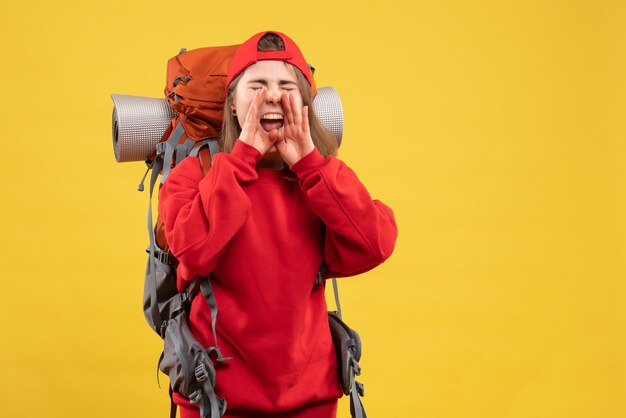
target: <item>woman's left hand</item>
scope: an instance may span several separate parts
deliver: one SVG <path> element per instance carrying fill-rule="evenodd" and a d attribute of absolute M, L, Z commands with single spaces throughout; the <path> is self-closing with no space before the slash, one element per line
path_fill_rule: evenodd
<path fill-rule="evenodd" d="M 283 93 L 281 96 L 281 103 L 284 113 L 283 118 L 283 128 L 279 131 L 275 129 L 270 132 L 270 140 L 275 140 L 274 144 L 279 152 L 283 160 L 290 166 L 294 164 L 314 150 L 315 147 L 310 133 L 310 129 L 308 117 L 308 106 L 299 107 L 297 101 L 290 95 Z"/>

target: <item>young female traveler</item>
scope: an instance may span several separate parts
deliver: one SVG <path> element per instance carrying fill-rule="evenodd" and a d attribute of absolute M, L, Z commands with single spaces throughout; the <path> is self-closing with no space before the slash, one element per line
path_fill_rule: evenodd
<path fill-rule="evenodd" d="M 323 128 L 312 109 L 315 86 L 312 74 L 296 44 L 285 35 L 277 32 L 264 32 L 256 35 L 240 46 L 230 65 L 220 153 L 215 155 L 211 169 L 204 175 L 198 158 L 188 157 L 173 169 L 160 193 L 159 208 L 170 249 L 178 259 L 178 286 L 181 291 L 197 276 L 211 274 L 211 282 L 219 310 L 217 338 L 222 354 L 233 359 L 217 364 L 216 394 L 229 402 L 225 417 L 327 418 L 336 416 L 337 400 L 341 396 L 335 352 L 330 334 L 323 285 L 315 282 L 322 265 L 324 278 L 350 276 L 370 270 L 388 258 L 393 250 L 398 230 L 391 209 L 371 197 L 352 170 L 335 157 L 337 146 L 335 138 Z M 210 310 L 205 298 L 199 293 L 191 304 L 190 327 L 195 337 L 205 347 L 214 346 Z M 179 405 L 182 417 L 199 417 L 197 406 L 175 393 L 174 401 Z"/>

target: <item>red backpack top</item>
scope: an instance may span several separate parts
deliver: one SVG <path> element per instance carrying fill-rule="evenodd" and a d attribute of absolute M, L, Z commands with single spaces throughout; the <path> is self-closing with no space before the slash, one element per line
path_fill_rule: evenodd
<path fill-rule="evenodd" d="M 177 116 L 173 123 L 182 122 L 186 136 L 195 141 L 217 137 L 221 130 L 224 102 L 226 98 L 226 82 L 228 67 L 238 45 L 210 47 L 187 51 L 183 50 L 176 56 L 168 60 L 167 67 L 166 86 L 164 92 Z"/>

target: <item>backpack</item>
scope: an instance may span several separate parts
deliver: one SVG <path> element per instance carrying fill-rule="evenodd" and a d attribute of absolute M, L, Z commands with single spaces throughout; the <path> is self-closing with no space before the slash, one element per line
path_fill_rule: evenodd
<path fill-rule="evenodd" d="M 171 169 L 189 155 L 198 157 L 205 175 L 210 168 L 213 156 L 220 150 L 216 140 L 221 128 L 226 89 L 225 82 L 229 63 L 239 45 L 204 48 L 188 51 L 182 49 L 179 54 L 168 61 L 165 92 L 166 100 L 120 95 L 112 95 L 115 106 L 113 112 L 113 143 L 117 162 L 144 160 L 148 167 L 138 188 L 142 192 L 147 174 L 152 170 L 149 182 L 148 228 L 150 240 L 144 285 L 143 308 L 147 322 L 164 341 L 164 348 L 157 367 L 170 378 L 169 393 L 178 392 L 200 407 L 201 418 L 219 418 L 225 414 L 228 403 L 214 392 L 216 375 L 213 359 L 218 362 L 231 360 L 222 355 L 217 343 L 216 324 L 218 309 L 208 276 L 195 278 L 184 292 L 178 292 L 176 281 L 177 260 L 169 251 L 162 224 L 159 218 L 153 223 L 152 199 L 159 174 L 161 185 L 166 181 Z M 336 279 L 332 279 L 337 310 L 329 313 L 329 325 L 336 350 L 339 369 L 339 381 L 343 392 L 351 397 L 351 415 L 356 418 L 367 418 L 360 398 L 363 394 L 363 386 L 354 379 L 360 372 L 361 341 L 359 335 L 342 321 Z M 188 318 L 191 302 L 200 291 L 211 309 L 212 329 L 216 346 L 204 349 L 196 340 L 189 329 Z M 318 89 L 314 104 L 317 115 L 325 126 L 341 141 L 343 123 L 341 105 L 336 91 L 328 86 Z M 324 270 L 322 265 L 316 279 L 321 284 Z M 177 406 L 171 401 L 171 417 L 175 417 Z"/>
<path fill-rule="evenodd" d="M 164 339 L 164 349 L 158 364 L 159 369 L 170 378 L 170 394 L 177 391 L 198 405 L 202 417 L 218 418 L 224 415 L 227 405 L 226 400 L 218 398 L 214 391 L 216 374 L 211 355 L 214 351 L 219 362 L 229 360 L 222 356 L 218 346 L 206 349 L 199 344 L 191 333 L 188 323 L 188 315 L 191 301 L 197 292 L 201 291 L 211 309 L 212 327 L 214 335 L 217 315 L 217 307 L 208 277 L 198 278 L 184 292 L 179 293 L 176 286 L 176 272 L 177 260 L 168 250 L 162 223 L 158 217 L 153 228 L 151 206 L 148 215 L 150 238 L 149 254 L 144 285 L 144 313 L 149 324 Z M 230 60 L 238 48 L 234 46 L 204 48 L 187 52 L 183 49 L 179 54 L 168 61 L 165 92 L 166 97 L 175 113 L 164 133 L 149 164 L 152 174 L 150 180 L 150 207 L 157 177 L 160 173 L 160 184 L 165 182 L 171 169 L 189 155 L 198 156 L 205 175 L 211 167 L 211 158 L 219 148 L 216 141 L 222 122 L 223 107 L 225 99 L 225 80 Z M 176 407 L 172 400 L 171 416 L 175 416 Z"/>

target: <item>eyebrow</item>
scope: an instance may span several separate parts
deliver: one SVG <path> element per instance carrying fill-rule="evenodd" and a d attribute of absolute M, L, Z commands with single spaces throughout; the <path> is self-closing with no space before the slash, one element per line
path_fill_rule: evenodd
<path fill-rule="evenodd" d="M 250 80 L 249 79 L 248 84 L 253 84 L 257 83 L 266 86 L 270 83 L 265 79 L 253 79 L 255 80 Z M 289 80 L 281 80 L 277 83 L 282 86 L 285 85 L 293 85 L 297 86 L 297 82 Z"/>

